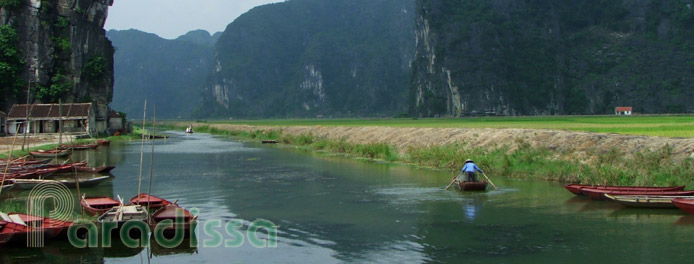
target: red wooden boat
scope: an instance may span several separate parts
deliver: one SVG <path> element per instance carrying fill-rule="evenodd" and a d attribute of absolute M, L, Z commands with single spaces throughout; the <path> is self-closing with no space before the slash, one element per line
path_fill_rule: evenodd
<path fill-rule="evenodd" d="M 25 245 L 30 232 L 40 232 L 39 235 L 43 235 L 45 239 L 50 239 L 66 235 L 67 230 L 72 223 L 49 218 L 29 215 L 18 213 L 0 213 L 0 219 L 4 224 L 0 233 L 5 236 L 10 236 L 10 239 L 6 242 L 9 244 Z"/>
<path fill-rule="evenodd" d="M 595 200 L 607 200 L 607 198 L 603 195 L 608 194 L 613 196 L 622 195 L 648 195 L 671 196 L 694 196 L 694 191 L 634 191 L 612 190 L 602 190 L 598 189 L 582 188 L 583 195 L 584 194 Z"/>
<path fill-rule="evenodd" d="M 111 141 L 109 140 L 103 140 L 99 139 L 101 140 L 97 140 L 97 142 L 99 145 L 108 146 L 110 145 Z"/>
<path fill-rule="evenodd" d="M 458 182 L 455 185 L 458 190 L 465 191 L 485 191 L 487 187 L 488 183 L 484 181 L 480 182 Z"/>
<path fill-rule="evenodd" d="M 685 186 L 658 187 L 631 186 L 597 186 L 589 185 L 573 184 L 569 184 L 564 186 L 565 189 L 576 195 L 584 195 L 581 189 L 587 188 L 601 190 L 624 191 L 679 191 L 684 190 Z"/>
<path fill-rule="evenodd" d="M 183 220 L 179 232 L 184 232 L 184 237 L 189 237 L 190 233 L 191 225 L 194 225 L 197 216 L 194 215 L 187 210 L 181 207 L 176 204 L 170 204 L 160 208 L 151 215 L 152 221 L 151 226 L 152 230 L 161 222 L 168 219 L 173 221 L 174 225 L 175 226 L 164 229 L 163 233 L 165 237 L 170 237 L 175 235 L 175 231 L 179 224 L 177 221 L 177 217 Z"/>
<path fill-rule="evenodd" d="M 0 246 L 7 244 L 11 239 L 14 236 L 15 232 L 13 232 L 14 225 L 17 225 L 3 220 L 0 220 Z"/>
<path fill-rule="evenodd" d="M 101 166 L 97 167 L 81 166 L 77 166 L 73 169 L 78 172 L 100 173 L 107 173 L 114 169 L 116 167 L 114 166 Z"/>
<path fill-rule="evenodd" d="M 60 157 L 64 157 L 68 156 L 72 154 L 72 150 L 68 149 L 60 150 L 62 149 L 56 149 L 52 150 L 45 150 L 33 151 L 29 152 L 33 157 L 48 158 Z"/>
<path fill-rule="evenodd" d="M 672 200 L 672 203 L 679 208 L 686 212 L 690 214 L 694 214 L 694 199 L 677 198 Z"/>
<path fill-rule="evenodd" d="M 156 209 L 172 204 L 171 202 L 165 199 L 144 193 L 139 194 L 133 197 L 129 200 L 131 204 L 135 204 L 142 205 L 150 209 Z"/>
<path fill-rule="evenodd" d="M 48 163 L 51 159 L 42 159 L 36 160 L 18 159 L 10 160 L 4 159 L 0 159 L 0 166 L 7 166 L 8 161 L 10 163 L 9 166 L 12 167 L 21 167 L 25 166 L 34 165 L 44 164 Z"/>
<path fill-rule="evenodd" d="M 80 203 L 85 210 L 89 213 L 93 215 L 101 215 L 112 208 L 120 205 L 120 202 L 112 198 L 108 197 L 87 197 L 83 196 L 80 201 Z"/>

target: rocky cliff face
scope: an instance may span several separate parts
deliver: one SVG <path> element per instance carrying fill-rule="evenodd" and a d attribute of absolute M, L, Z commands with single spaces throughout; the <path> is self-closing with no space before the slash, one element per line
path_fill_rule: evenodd
<path fill-rule="evenodd" d="M 215 63 L 205 91 L 205 105 L 197 114 L 231 117 L 290 117 L 391 115 L 406 112 L 408 80 L 411 74 L 410 65 L 414 51 L 414 0 L 337 0 L 333 1 L 315 0 L 294 0 L 254 8 L 231 23 L 217 42 L 215 50 Z"/>
<path fill-rule="evenodd" d="M 113 0 L 56 0 L 50 1 L 31 0 L 7 1 L 18 4 L 2 6 L 0 13 L 0 24 L 13 27 L 17 31 L 18 45 L 24 64 L 20 76 L 31 89 L 30 98 L 33 102 L 56 102 L 61 99 L 65 102 L 92 102 L 96 105 L 97 118 L 106 118 L 113 91 L 113 58 L 114 50 L 103 29 L 107 14 L 108 7 L 112 5 Z M 25 88 L 18 95 L 12 94 L 4 95 L 11 98 L 6 104 L 5 109 L 13 103 L 25 101 L 26 92 Z"/>
<path fill-rule="evenodd" d="M 456 116 L 481 114 L 518 115 L 573 114 L 612 114 L 615 106 L 633 106 L 636 112 L 653 113 L 694 111 L 690 103 L 694 98 L 694 37 L 694 4 L 692 0 L 667 1 L 663 0 L 580 1 L 482 0 L 458 1 L 432 0 L 417 0 L 416 36 L 417 44 L 410 95 L 410 113 L 419 116 Z"/>

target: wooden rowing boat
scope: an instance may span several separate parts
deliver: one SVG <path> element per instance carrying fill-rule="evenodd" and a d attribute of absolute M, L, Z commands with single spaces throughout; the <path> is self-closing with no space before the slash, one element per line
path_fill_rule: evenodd
<path fill-rule="evenodd" d="M 658 187 L 633 186 L 597 186 L 589 185 L 573 184 L 569 184 L 564 186 L 565 189 L 572 193 L 576 195 L 584 195 L 582 191 L 585 188 L 601 190 L 626 191 L 679 191 L 684 190 L 685 186 Z"/>
<path fill-rule="evenodd" d="M 90 214 L 95 215 L 101 215 L 113 208 L 120 205 L 120 202 L 112 198 L 108 197 L 86 197 L 83 195 L 80 200 L 80 203 L 85 210 Z"/>
<path fill-rule="evenodd" d="M 13 179 L 14 184 L 15 188 L 26 190 L 30 190 L 40 184 L 45 183 L 51 183 L 62 184 L 69 188 L 76 188 L 78 184 L 80 188 L 88 188 L 97 185 L 110 178 L 109 176 L 97 176 L 99 177 L 81 178 L 77 178 L 77 183 L 72 179 L 51 180 L 41 179 Z"/>
<path fill-rule="evenodd" d="M 156 209 L 172 204 L 171 202 L 165 199 L 153 195 L 145 194 L 147 193 L 142 193 L 133 197 L 129 200 L 131 204 L 135 204 L 144 206 L 150 209 Z"/>
<path fill-rule="evenodd" d="M 111 142 L 110 140 L 103 140 L 99 139 L 101 140 L 97 140 L 97 143 L 100 145 L 105 146 L 109 146 Z"/>
<path fill-rule="evenodd" d="M 73 168 L 75 169 L 74 170 L 78 172 L 98 173 L 107 173 L 114 169 L 116 167 L 114 166 L 101 166 L 97 167 L 81 166 L 77 166 Z"/>
<path fill-rule="evenodd" d="M 621 195 L 649 195 L 672 196 L 694 196 L 694 191 L 641 191 L 632 191 L 610 190 L 603 190 L 597 189 L 583 188 L 582 191 L 583 193 L 592 199 L 597 200 L 607 200 L 607 197 L 605 197 L 605 194 L 614 195 L 612 196 Z"/>
<path fill-rule="evenodd" d="M 672 203 L 677 207 L 686 212 L 690 214 L 694 214 L 694 199 L 678 198 L 672 200 Z"/>
<path fill-rule="evenodd" d="M 9 162 L 9 166 L 12 167 L 20 167 L 32 165 L 47 164 L 51 159 L 28 160 L 24 159 L 6 160 L 8 159 L 0 159 L 0 166 L 4 166 L 3 167 L 8 165 L 7 163 Z"/>
<path fill-rule="evenodd" d="M 72 150 L 70 149 L 55 149 L 53 150 L 44 150 L 34 151 L 28 152 L 34 157 L 43 158 L 64 157 L 68 156 L 72 154 Z"/>
<path fill-rule="evenodd" d="M 488 183 L 484 181 L 480 181 L 482 182 L 458 182 L 455 185 L 458 190 L 465 191 L 485 191 L 487 187 Z"/>
<path fill-rule="evenodd" d="M 275 144 L 279 143 L 278 140 L 262 140 L 261 143 L 264 144 Z"/>
<path fill-rule="evenodd" d="M 120 205 L 110 209 L 96 219 L 103 229 L 104 226 L 115 227 L 111 232 L 112 237 L 120 237 L 120 229 L 126 222 L 133 221 L 141 221 L 146 223 L 149 215 L 146 209 L 139 205 Z M 136 239 L 140 237 L 141 233 L 139 229 L 134 228 L 129 231 L 129 237 Z"/>
<path fill-rule="evenodd" d="M 0 231 L 0 237 L 5 236 L 11 236 L 6 243 L 10 244 L 26 246 L 27 238 L 30 232 L 41 235 L 46 239 L 50 239 L 63 236 L 67 233 L 67 230 L 72 223 L 67 221 L 63 221 L 50 218 L 17 213 L 9 213 L 7 214 L 0 212 L 0 220 L 2 223 L 2 228 Z"/>
<path fill-rule="evenodd" d="M 194 225 L 197 216 L 194 215 L 189 211 L 181 207 L 176 204 L 170 204 L 160 208 L 151 215 L 152 221 L 151 225 L 153 230 L 160 223 L 165 220 L 171 220 L 174 225 L 173 227 L 169 227 L 163 230 L 163 235 L 168 238 L 169 238 L 175 235 L 176 229 L 179 232 L 184 232 L 184 237 L 189 237 L 190 235 L 191 226 Z"/>
<path fill-rule="evenodd" d="M 641 208 L 677 208 L 675 204 L 671 200 L 679 198 L 686 198 L 690 199 L 694 198 L 689 196 L 672 196 L 650 195 L 615 195 L 605 194 L 604 196 L 608 199 L 618 202 L 628 207 Z"/>
<path fill-rule="evenodd" d="M 60 149 L 66 149 L 79 150 L 83 150 L 94 149 L 100 146 L 100 144 L 98 143 L 92 143 L 90 144 L 81 144 L 65 145 L 61 145 L 57 148 Z"/>

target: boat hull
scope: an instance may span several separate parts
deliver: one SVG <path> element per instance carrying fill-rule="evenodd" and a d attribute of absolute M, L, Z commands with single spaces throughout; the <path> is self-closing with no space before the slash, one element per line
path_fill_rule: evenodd
<path fill-rule="evenodd" d="M 133 197 L 129 200 L 131 204 L 143 205 L 144 206 L 150 209 L 158 209 L 168 205 L 172 204 L 171 202 L 165 199 L 156 196 L 145 194 L 147 193 L 142 193 Z"/>
<path fill-rule="evenodd" d="M 694 196 L 694 191 L 621 191 L 607 190 L 591 189 L 585 188 L 581 190 L 583 193 L 592 199 L 597 200 L 605 200 L 609 199 L 604 195 L 606 194 L 614 196 L 623 195 L 639 195 L 643 196 L 648 195 L 671 196 Z"/>
<path fill-rule="evenodd" d="M 675 206 L 686 212 L 690 214 L 694 214 L 694 199 L 690 199 L 676 198 L 678 199 L 673 199 L 672 202 Z"/>
<path fill-rule="evenodd" d="M 487 187 L 488 183 L 484 181 L 480 182 L 459 182 L 455 184 L 457 189 L 463 191 L 485 191 Z"/>
<path fill-rule="evenodd" d="M 72 154 L 72 150 L 68 149 L 64 149 L 66 150 L 61 150 L 41 151 L 33 151 L 29 153 L 34 157 L 43 158 L 64 157 L 68 156 Z"/>
<path fill-rule="evenodd" d="M 152 225 L 151 227 L 153 231 L 160 222 L 167 220 L 172 220 L 174 224 L 174 227 L 169 227 L 163 230 L 163 234 L 165 238 L 169 239 L 175 236 L 178 226 L 179 224 L 181 229 L 177 232 L 183 232 L 185 238 L 190 237 L 190 230 L 195 227 L 197 217 L 192 214 L 186 209 L 182 208 L 175 204 L 170 204 L 159 209 L 152 214 Z M 180 220 L 184 221 L 182 223 L 176 222 Z"/>
<path fill-rule="evenodd" d="M 112 208 L 120 205 L 119 202 L 109 197 L 89 197 L 87 198 L 83 197 L 80 201 L 81 206 L 83 207 L 85 211 L 92 215 L 101 215 L 112 209 Z"/>
<path fill-rule="evenodd" d="M 688 196 L 670 196 L 648 195 L 617 195 L 615 196 L 607 194 L 604 196 L 609 199 L 620 203 L 627 207 L 640 208 L 672 209 L 677 208 L 675 204 L 671 201 L 678 198 L 685 198 Z"/>
<path fill-rule="evenodd" d="M 615 191 L 646 191 L 644 192 L 653 191 L 679 191 L 684 190 L 685 186 L 658 187 L 633 186 L 597 186 L 589 185 L 573 184 L 569 184 L 564 186 L 565 189 L 572 193 L 576 195 L 586 195 L 581 191 L 584 189 L 610 190 Z"/>

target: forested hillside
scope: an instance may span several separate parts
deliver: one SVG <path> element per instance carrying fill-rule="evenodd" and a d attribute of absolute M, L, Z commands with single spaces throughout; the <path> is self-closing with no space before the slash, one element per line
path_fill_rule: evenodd
<path fill-rule="evenodd" d="M 215 67 L 205 89 L 205 103 L 196 113 L 200 116 L 233 117 L 291 117 L 340 116 L 389 116 L 406 111 L 409 80 L 411 73 L 410 64 L 414 50 L 414 0 L 294 0 L 257 7 L 241 16 L 228 26 L 215 46 Z"/>
<path fill-rule="evenodd" d="M 164 39 L 154 34 L 133 30 L 127 30 L 121 31 L 111 30 L 106 33 L 116 49 L 114 57 L 115 65 L 115 76 L 114 93 L 112 107 L 118 111 L 126 112 L 130 117 L 137 117 L 142 115 L 144 100 L 147 98 L 150 112 L 153 104 L 157 104 L 157 116 L 163 118 L 188 117 L 192 111 L 202 103 L 201 94 L 206 78 L 212 68 L 213 46 L 220 34 L 212 36 L 207 32 L 202 30 L 192 31 L 174 40 Z"/>

